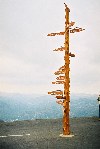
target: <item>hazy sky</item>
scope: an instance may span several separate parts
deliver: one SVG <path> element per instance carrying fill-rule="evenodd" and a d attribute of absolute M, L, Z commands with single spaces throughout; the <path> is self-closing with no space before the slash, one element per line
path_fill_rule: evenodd
<path fill-rule="evenodd" d="M 76 22 L 75 26 L 81 27 L 85 28 L 85 31 L 79 33 L 71 34 L 70 37 L 70 51 L 76 54 L 76 58 L 71 58 L 71 70 L 70 74 L 71 80 L 71 92 L 78 93 L 100 93 L 100 7 L 100 0 L 52 0 L 0 0 L 0 91 L 12 92 L 29 93 L 40 93 L 47 94 L 48 91 L 59 89 L 63 89 L 61 85 L 54 85 L 50 83 L 55 80 L 56 76 L 53 74 L 58 68 L 64 64 L 63 56 L 64 52 L 53 52 L 53 49 L 63 46 L 64 42 L 64 37 L 60 36 L 52 37 L 47 36 L 48 33 L 55 32 L 64 31 L 65 12 L 64 7 L 64 2 L 69 6 L 70 10 L 70 21 L 74 21 Z"/>

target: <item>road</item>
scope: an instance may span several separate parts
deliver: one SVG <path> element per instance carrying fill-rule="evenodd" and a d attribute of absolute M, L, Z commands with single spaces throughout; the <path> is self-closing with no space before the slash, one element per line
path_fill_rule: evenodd
<path fill-rule="evenodd" d="M 0 122 L 0 149 L 100 149 L 100 121 L 96 118 L 92 117 L 94 118 L 74 118 L 70 119 L 70 124 L 71 132 L 74 136 L 70 138 L 61 137 L 59 136 L 62 132 L 62 121 L 61 119 L 57 119 L 41 120 L 43 119 L 33 120 L 20 121 L 12 122 Z"/>

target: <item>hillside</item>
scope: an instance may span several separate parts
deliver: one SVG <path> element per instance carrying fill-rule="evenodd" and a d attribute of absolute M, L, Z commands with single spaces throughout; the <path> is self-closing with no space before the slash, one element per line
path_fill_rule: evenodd
<path fill-rule="evenodd" d="M 6 121 L 23 120 L 40 119 L 61 118 L 62 116 L 62 108 L 60 105 L 56 104 L 56 98 L 52 97 L 54 96 L 44 95 L 34 95 L 16 94 L 8 94 L 0 93 L 0 120 Z M 71 95 L 70 110 L 70 116 L 73 117 L 87 117 L 98 116 L 98 108 L 97 97 L 96 95 L 78 94 L 73 94 Z"/>

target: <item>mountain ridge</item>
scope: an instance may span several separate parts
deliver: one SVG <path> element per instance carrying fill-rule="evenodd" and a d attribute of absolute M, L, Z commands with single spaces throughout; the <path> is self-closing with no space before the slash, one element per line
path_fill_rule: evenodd
<path fill-rule="evenodd" d="M 54 96 L 46 95 L 27 94 L 19 94 L 15 93 L 11 94 L 7 93 L 0 93 L 0 119 L 4 121 L 9 121 L 24 120 L 39 119 L 61 118 L 63 115 L 62 110 L 62 106 L 57 104 L 56 102 L 56 98 Z M 70 116 L 73 117 L 79 117 L 98 116 L 98 104 L 96 98 L 97 100 L 97 95 L 85 94 L 71 94 L 70 111 Z"/>

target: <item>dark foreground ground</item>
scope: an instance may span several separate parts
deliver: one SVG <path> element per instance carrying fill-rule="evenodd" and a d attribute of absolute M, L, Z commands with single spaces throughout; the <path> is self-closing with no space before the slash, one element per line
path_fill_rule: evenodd
<path fill-rule="evenodd" d="M 0 122 L 0 149 L 100 149 L 100 121 L 98 121 L 98 118 L 74 118 L 70 120 L 71 127 L 71 131 L 74 135 L 74 137 L 70 138 L 63 138 L 59 136 L 62 132 L 62 120 L 60 119 L 40 120 L 36 120 L 28 121 L 30 120 L 24 121 L 18 121 L 9 123 L 5 122 Z"/>

